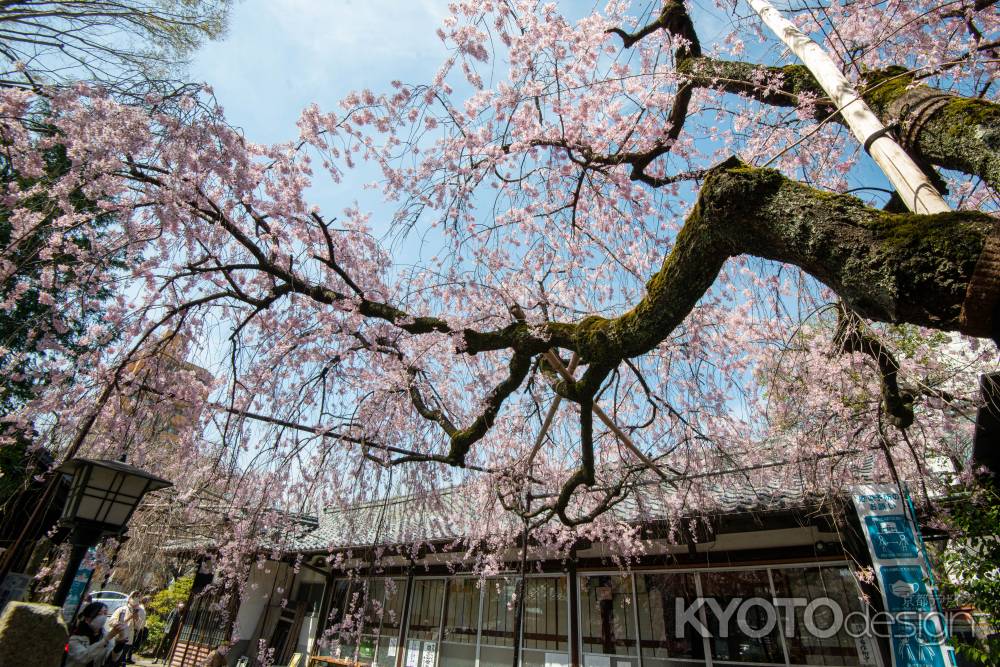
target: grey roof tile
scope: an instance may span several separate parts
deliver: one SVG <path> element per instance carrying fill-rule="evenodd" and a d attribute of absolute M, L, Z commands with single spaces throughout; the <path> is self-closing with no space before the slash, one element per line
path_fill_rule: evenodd
<path fill-rule="evenodd" d="M 294 551 L 317 552 L 375 546 L 401 545 L 417 542 L 442 542 L 461 538 L 470 532 L 482 509 L 473 505 L 473 495 L 462 493 L 461 487 L 443 490 L 435 496 L 400 496 L 386 500 L 328 509 L 321 514 L 317 529 L 292 542 L 289 548 Z M 811 504 L 822 497 L 812 492 L 803 471 L 796 466 L 775 466 L 754 472 L 722 472 L 700 479 L 700 505 L 715 513 L 788 509 Z M 650 522 L 669 518 L 667 503 L 671 495 L 679 492 L 657 481 L 640 487 L 612 510 L 617 519 L 629 522 Z M 875 455 L 866 455 L 854 463 L 856 472 L 870 477 L 875 465 Z"/>

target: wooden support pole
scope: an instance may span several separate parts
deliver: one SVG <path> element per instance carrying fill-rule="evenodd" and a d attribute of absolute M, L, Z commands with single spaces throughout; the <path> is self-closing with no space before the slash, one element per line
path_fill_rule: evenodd
<path fill-rule="evenodd" d="M 529 467 L 544 441 L 544 439 L 549 429 L 561 403 L 562 397 L 556 394 L 544 420 L 536 440 L 527 460 Z M 575 370 L 578 364 L 579 359 L 577 353 L 574 352 L 569 364 L 568 371 L 571 375 Z"/>
<path fill-rule="evenodd" d="M 748 0 L 750 5 L 773 32 L 806 66 L 837 108 L 854 135 L 863 145 L 899 194 L 907 207 L 915 213 L 928 214 L 948 212 L 950 208 L 923 172 L 912 159 L 887 133 L 886 128 L 863 100 L 858 92 L 822 47 L 789 21 L 767 0 Z"/>

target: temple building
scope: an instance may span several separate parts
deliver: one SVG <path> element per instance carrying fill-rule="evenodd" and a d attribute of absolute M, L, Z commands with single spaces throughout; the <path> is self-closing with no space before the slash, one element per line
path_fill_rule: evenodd
<path fill-rule="evenodd" d="M 887 606 L 873 571 L 872 543 L 866 541 L 868 526 L 876 526 L 879 545 L 925 549 L 920 534 L 906 538 L 906 527 L 891 520 L 867 521 L 856 512 L 849 494 L 815 495 L 793 485 L 755 485 L 737 475 L 714 479 L 716 510 L 695 529 L 698 534 L 679 533 L 657 517 L 657 506 L 639 494 L 612 510 L 640 529 L 644 553 L 625 565 L 614 557 L 614 550 L 599 542 L 579 541 L 567 553 L 555 554 L 531 547 L 502 554 L 506 569 L 483 578 L 455 548 L 477 515 L 460 487 L 429 498 L 406 496 L 327 511 L 277 559 L 263 558 L 253 566 L 249 588 L 236 615 L 239 641 L 232 647 L 230 665 L 246 656 L 252 665 L 266 651 L 276 665 L 360 664 L 381 667 L 508 667 L 516 663 L 532 667 L 645 667 L 807 665 L 891 667 L 894 651 L 911 651 L 896 640 L 865 631 Z M 174 648 L 171 665 L 185 667 L 220 641 L 219 611 L 210 596 L 196 597 Z M 524 556 L 523 604 L 517 599 Z M 910 582 L 910 593 L 929 590 Z"/>

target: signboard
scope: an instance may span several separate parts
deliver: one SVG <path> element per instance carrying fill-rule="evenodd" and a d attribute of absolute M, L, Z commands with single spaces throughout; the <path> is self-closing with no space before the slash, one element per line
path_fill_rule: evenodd
<path fill-rule="evenodd" d="M 62 609 L 62 615 L 67 624 L 71 625 L 73 620 L 77 613 L 83 596 L 90 582 L 93 571 L 94 556 L 96 552 L 94 548 L 90 548 L 78 569 L 71 585 Z"/>
<path fill-rule="evenodd" d="M 437 643 L 434 641 L 423 641 L 423 651 L 421 659 L 421 667 L 435 667 L 437 648 Z"/>
<path fill-rule="evenodd" d="M 859 635 L 855 637 L 855 643 L 859 658 L 859 662 L 862 667 L 879 667 L 881 661 L 877 656 L 877 650 L 873 644 L 870 637 L 863 635 Z"/>
<path fill-rule="evenodd" d="M 908 501 L 895 485 L 864 485 L 852 488 L 852 498 L 863 528 L 886 612 L 892 617 L 889 626 L 892 667 L 955 667 L 953 653 L 948 647 L 930 571 Z"/>
<path fill-rule="evenodd" d="M 918 552 L 914 534 L 905 515 L 888 515 L 886 516 L 871 516 L 865 517 L 865 526 L 876 557 L 885 560 L 908 558 L 918 558 Z"/>

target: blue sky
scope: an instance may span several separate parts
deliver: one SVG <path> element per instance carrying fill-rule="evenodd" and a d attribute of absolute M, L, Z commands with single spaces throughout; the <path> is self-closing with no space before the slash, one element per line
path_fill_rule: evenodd
<path fill-rule="evenodd" d="M 235 0 L 226 38 L 206 44 L 196 53 L 190 68 L 190 79 L 210 84 L 230 123 L 242 129 L 247 139 L 260 143 L 282 142 L 297 139 L 296 122 L 303 108 L 315 102 L 324 110 L 339 111 L 338 102 L 350 91 L 365 88 L 381 91 L 389 89 L 393 79 L 415 84 L 431 80 L 448 53 L 435 32 L 447 10 L 446 0 Z M 372 222 L 382 232 L 393 211 L 372 191 L 364 192 L 360 186 L 381 176 L 376 170 L 365 166 L 346 172 L 342 184 L 336 185 L 319 169 L 309 197 L 327 216 L 335 216 L 359 199 L 363 210 L 374 211 Z M 209 338 L 209 347 L 196 352 L 197 361 L 210 368 L 229 349 L 223 338 Z M 417 248 L 411 246 L 404 255 L 414 260 Z"/>
<path fill-rule="evenodd" d="M 390 81 L 397 79 L 411 84 L 429 81 L 448 54 L 435 32 L 448 9 L 445 0 L 236 0 L 233 9 L 228 32 L 224 40 L 208 43 L 195 55 L 190 70 L 191 80 L 210 83 L 231 124 L 243 129 L 246 137 L 253 142 L 268 143 L 287 141 L 297 138 L 296 122 L 302 109 L 315 101 L 323 110 L 339 111 L 338 102 L 350 91 L 368 87 L 378 92 L 389 88 Z M 319 172 L 310 197 L 328 215 L 337 215 L 362 194 L 360 185 L 379 177 L 374 170 L 366 169 L 346 173 L 343 185 L 335 186 Z M 365 198 L 363 209 L 379 209 L 371 196 Z"/>
<path fill-rule="evenodd" d="M 449 53 L 435 33 L 447 13 L 448 0 L 234 0 L 228 32 L 224 39 L 206 44 L 196 53 L 190 68 L 190 80 L 210 83 L 231 124 L 241 128 L 250 141 L 272 144 L 297 138 L 296 122 L 302 109 L 315 101 L 323 110 L 338 111 L 338 102 L 350 91 L 368 87 L 377 92 L 387 90 L 392 79 L 414 84 L 429 82 Z M 363 197 L 360 186 L 381 176 L 375 170 L 362 168 L 346 175 L 343 185 L 335 187 L 319 174 L 312 190 L 313 200 L 326 214 L 337 215 L 359 196 L 363 208 L 385 216 L 390 214 L 374 196 Z M 714 41 L 728 19 L 704 0 L 693 3 L 702 40 Z M 603 5 L 603 0 L 562 0 L 558 7 L 573 19 L 584 15 Z"/>
<path fill-rule="evenodd" d="M 295 121 L 304 106 L 313 102 L 330 111 L 348 91 L 364 87 L 383 90 L 393 78 L 412 83 L 430 79 L 447 53 L 435 33 L 447 6 L 440 0 L 245 0 L 235 3 L 227 36 L 223 40 L 207 44 L 197 53 L 191 68 L 192 78 L 212 84 L 231 121 L 245 130 L 248 138 L 260 142 L 282 141 L 295 137 Z"/>

